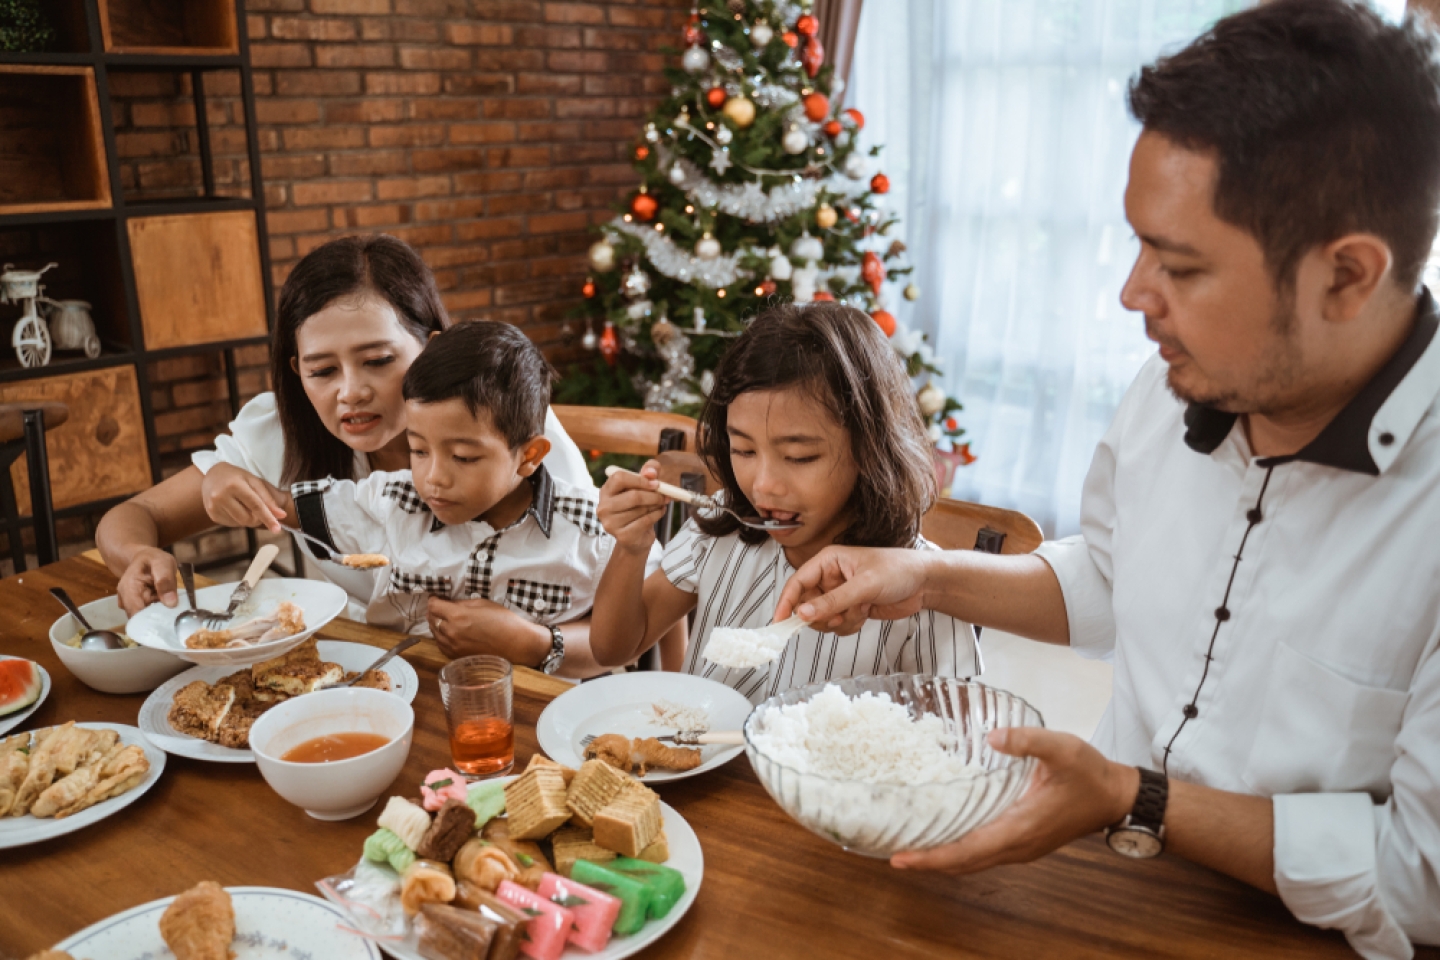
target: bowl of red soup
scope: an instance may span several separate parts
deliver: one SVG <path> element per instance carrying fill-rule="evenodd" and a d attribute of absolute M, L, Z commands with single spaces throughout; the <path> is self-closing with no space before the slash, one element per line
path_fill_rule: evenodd
<path fill-rule="evenodd" d="M 388 789 L 405 763 L 412 742 L 414 717 L 411 705 L 392 693 L 366 688 L 326 689 L 287 700 L 264 713 L 251 728 L 249 744 L 263 778 L 281 797 L 305 810 L 312 817 L 323 820 L 342 820 L 358 816 L 369 810 Z"/>

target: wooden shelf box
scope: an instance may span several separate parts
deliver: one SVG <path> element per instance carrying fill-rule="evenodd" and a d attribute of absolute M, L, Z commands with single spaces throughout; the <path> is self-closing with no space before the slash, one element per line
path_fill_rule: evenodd
<path fill-rule="evenodd" d="M 233 55 L 239 52 L 234 0 L 98 0 L 105 52 L 144 54 L 200 54 Z"/>
<path fill-rule="evenodd" d="M 148 488 L 152 482 L 145 430 L 135 368 L 129 365 L 0 384 L 0 402 L 59 401 L 69 405 L 69 420 L 46 434 L 52 495 L 56 509 L 131 494 Z M 23 455 L 10 467 L 19 513 L 27 516 L 31 510 L 26 459 Z"/>
<path fill-rule="evenodd" d="M 131 218 L 127 221 L 136 288 L 146 348 L 151 350 L 265 336 L 268 332 L 257 223 L 253 210 Z"/>
<path fill-rule="evenodd" d="M 91 67 L 0 64 L 0 215 L 108 208 L 111 204 L 111 191 L 94 73 Z"/>

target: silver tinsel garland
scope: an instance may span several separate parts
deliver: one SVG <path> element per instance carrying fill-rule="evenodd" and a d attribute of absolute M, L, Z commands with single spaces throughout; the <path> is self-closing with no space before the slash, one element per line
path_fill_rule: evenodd
<path fill-rule="evenodd" d="M 750 274 L 742 274 L 738 266 L 739 252 L 722 255 L 713 259 L 701 259 L 679 247 L 660 231 L 627 222 L 618 217 L 606 225 L 607 229 L 633 237 L 644 245 L 648 260 L 659 272 L 672 279 L 686 283 L 695 283 L 713 288 L 728 287 Z"/>
<path fill-rule="evenodd" d="M 676 327 L 667 342 L 656 345 L 656 352 L 666 365 L 666 369 L 656 382 L 648 382 L 643 376 L 635 375 L 634 386 L 645 394 L 645 409 L 653 411 L 669 412 L 680 402 L 690 402 L 694 400 L 688 385 L 694 374 L 694 359 L 690 351 L 690 340 Z"/>
<path fill-rule="evenodd" d="M 751 181 L 741 184 L 719 185 L 704 175 L 697 166 L 685 158 L 671 159 L 671 152 L 662 146 L 657 149 L 662 167 L 679 166 L 684 176 L 676 184 L 693 203 L 753 222 L 772 223 L 789 217 L 814 205 L 816 196 L 822 185 L 821 181 L 805 179 L 783 183 L 774 187 L 767 193 L 759 182 Z"/>

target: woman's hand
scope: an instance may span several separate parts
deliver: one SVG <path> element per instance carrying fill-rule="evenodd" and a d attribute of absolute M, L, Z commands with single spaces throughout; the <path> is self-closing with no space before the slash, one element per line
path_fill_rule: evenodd
<path fill-rule="evenodd" d="M 659 462 L 651 459 L 642 467 L 639 475 L 624 471 L 615 472 L 601 489 L 597 515 L 605 529 L 615 538 L 618 548 L 633 554 L 647 554 L 655 539 L 654 526 L 662 517 L 670 503 L 669 499 L 655 491 L 658 485 Z"/>
<path fill-rule="evenodd" d="M 267 482 L 233 465 L 221 463 L 213 466 L 205 476 L 202 485 L 202 500 L 206 513 L 212 521 L 222 526 L 249 528 L 261 527 L 276 533 L 281 531 L 280 523 L 288 514 L 289 496 Z"/>
<path fill-rule="evenodd" d="M 178 602 L 176 583 L 177 564 L 172 554 L 156 547 L 144 547 L 137 551 L 120 578 L 117 591 L 119 603 L 128 615 L 133 616 L 158 600 L 168 607 L 175 607 Z"/>
<path fill-rule="evenodd" d="M 776 622 L 797 613 L 814 629 L 847 635 L 857 632 L 867 619 L 896 620 L 912 616 L 922 608 L 927 574 L 925 552 L 909 549 L 886 549 L 832 546 L 823 550 L 800 568 L 785 585 L 775 612 Z"/>
<path fill-rule="evenodd" d="M 514 663 L 526 666 L 535 666 L 543 662 L 550 650 L 552 639 L 548 629 L 493 601 L 477 598 L 454 601 L 431 595 L 428 605 L 427 618 L 431 633 L 440 649 L 450 658 L 484 654 L 500 656 Z"/>

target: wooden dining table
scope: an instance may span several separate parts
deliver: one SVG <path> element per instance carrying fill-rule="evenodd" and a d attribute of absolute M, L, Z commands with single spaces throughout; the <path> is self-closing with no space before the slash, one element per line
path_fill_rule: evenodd
<path fill-rule="evenodd" d="M 1171 856 L 1133 863 L 1110 852 L 1098 837 L 1082 839 L 1032 864 L 1005 867 L 968 877 L 897 871 L 884 862 L 850 854 L 794 823 L 768 796 L 743 756 L 702 776 L 661 784 L 658 792 L 693 826 L 704 852 L 704 878 L 695 903 L 671 931 L 639 955 L 649 958 L 852 957 L 1117 958 L 1354 957 L 1342 936 L 1298 923 L 1277 898 Z M 158 783 L 134 804 L 80 832 L 0 853 L 0 956 L 26 957 L 113 913 L 182 891 L 200 881 L 279 887 L 314 893 L 316 880 L 346 871 L 359 859 L 363 839 L 374 830 L 376 810 L 345 822 L 318 822 L 271 791 L 253 765 L 211 763 L 171 756 Z M 61 610 L 46 590 L 63 585 L 80 604 L 114 593 L 117 580 L 90 553 L 0 581 L 0 652 L 35 660 L 51 673 L 53 690 L 22 730 L 74 720 L 134 723 L 145 695 L 104 695 L 79 683 L 56 658 L 46 634 Z M 415 795 L 425 773 L 451 763 L 436 675 L 445 658 L 428 640 L 404 655 L 420 675 L 412 753 L 388 793 Z M 514 675 L 517 765 L 539 751 L 534 728 L 542 709 L 571 685 L 522 667 Z M 401 638 L 392 632 L 337 619 L 318 635 L 388 648 Z M 1419 956 L 1440 957 L 1440 950 L 1421 949 Z"/>

